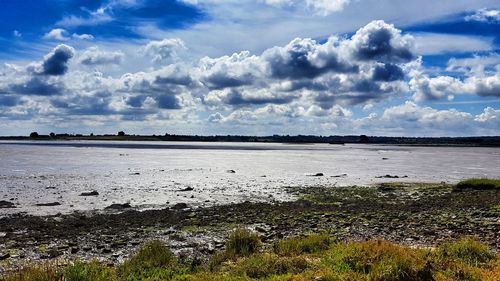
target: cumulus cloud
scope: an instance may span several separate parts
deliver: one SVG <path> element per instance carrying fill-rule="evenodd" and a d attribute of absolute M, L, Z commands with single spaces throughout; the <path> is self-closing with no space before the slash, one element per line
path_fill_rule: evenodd
<path fill-rule="evenodd" d="M 442 76 L 430 77 L 427 75 L 420 72 L 417 72 L 409 82 L 411 88 L 414 92 L 413 99 L 417 101 L 434 100 L 444 98 L 453 99 L 454 96 L 463 94 L 485 96 L 491 96 L 500 97 L 500 72 L 487 76 L 483 75 L 479 76 L 473 76 L 463 79 L 447 76 Z"/>
<path fill-rule="evenodd" d="M 482 135 L 494 133 L 500 125 L 498 118 L 500 117 L 500 110 L 489 107 L 485 108 L 480 114 L 475 115 L 455 109 L 450 109 L 440 110 L 429 107 L 423 107 L 411 101 L 408 101 L 403 104 L 390 107 L 384 110 L 380 116 L 374 113 L 364 118 L 356 119 L 352 120 L 352 126 L 361 130 L 371 130 L 375 132 L 385 132 L 385 134 L 416 136 L 431 136 L 456 135 L 460 136 L 469 135 Z"/>
<path fill-rule="evenodd" d="M 349 72 L 356 71 L 356 67 L 350 64 L 345 60 L 339 59 L 338 51 L 336 47 L 337 40 L 332 37 L 324 44 L 319 44 L 315 41 L 311 39 L 304 39 L 296 38 L 284 47 L 276 47 L 266 50 L 262 56 L 267 63 L 271 76 L 278 78 L 313 78 L 330 71 L 343 72 Z"/>
<path fill-rule="evenodd" d="M 488 9 L 484 8 L 486 9 L 481 9 L 477 11 L 473 14 L 465 17 L 465 20 L 470 21 L 477 21 L 491 23 L 496 23 L 500 22 L 500 11 L 496 9 Z"/>
<path fill-rule="evenodd" d="M 62 44 L 55 47 L 52 52 L 46 55 L 42 63 L 42 69 L 40 74 L 57 76 L 58 75 L 63 75 L 67 72 L 68 68 L 68 63 L 70 59 L 74 56 L 75 52 L 74 48 L 64 44 Z"/>
<path fill-rule="evenodd" d="M 394 63 L 409 62 L 415 58 L 414 51 L 414 40 L 412 36 L 406 35 L 402 35 L 400 30 L 396 29 L 393 25 L 385 23 L 384 21 L 379 20 L 377 21 L 373 21 L 357 31 L 350 42 L 347 42 L 351 47 L 355 57 L 361 60 L 374 60 L 386 63 Z"/>
<path fill-rule="evenodd" d="M 225 56 L 213 59 L 208 57 L 202 58 L 199 64 L 199 72 L 201 81 L 210 89 L 221 89 L 229 87 L 235 87 L 253 84 L 256 79 L 262 76 L 264 69 L 263 64 L 259 57 L 250 55 L 249 51 L 242 51 L 244 52 L 234 54 L 230 56 Z"/>
<path fill-rule="evenodd" d="M 218 57 L 205 57 L 197 61 L 184 62 L 178 58 L 185 45 L 180 39 L 168 39 L 150 42 L 141 49 L 156 64 L 144 70 L 121 75 L 93 66 L 122 64 L 126 54 L 110 47 L 90 47 L 77 54 L 73 48 L 63 44 L 56 47 L 39 62 L 32 63 L 26 67 L 12 64 L 0 67 L 0 115 L 16 114 L 17 118 L 30 115 L 104 121 L 137 120 L 153 121 L 193 118 L 188 121 L 199 124 L 207 121 L 213 126 L 221 127 L 236 124 L 281 128 L 287 125 L 319 133 L 331 133 L 363 131 L 368 129 L 404 133 L 409 129 L 426 133 L 425 128 L 430 128 L 431 132 L 458 130 L 461 121 L 466 132 L 491 132 L 500 126 L 498 120 L 499 110 L 491 107 L 476 115 L 456 110 L 440 110 L 420 106 L 417 102 L 434 99 L 452 99 L 454 95 L 465 94 L 483 96 L 499 96 L 500 88 L 497 54 L 449 60 L 448 71 L 460 72 L 458 76 L 436 75 L 423 67 L 421 58 L 417 58 L 413 38 L 383 21 L 373 21 L 349 37 L 329 37 L 325 42 L 306 38 L 297 38 L 285 44 L 267 49 L 258 54 L 245 51 Z M 415 101 L 386 109 L 380 108 L 380 101 L 395 98 L 411 98 Z M 69 72 L 68 66 L 74 55 L 78 64 L 73 64 Z M 354 113 L 369 115 L 357 120 Z"/>
<path fill-rule="evenodd" d="M 156 63 L 161 63 L 170 62 L 178 58 L 179 52 L 186 49 L 184 42 L 180 39 L 176 38 L 166 39 L 159 41 L 152 41 L 147 44 L 144 48 L 146 54 L 152 57 L 152 61 Z"/>
<path fill-rule="evenodd" d="M 69 39 L 69 38 L 66 37 L 67 31 L 63 29 L 59 28 L 55 28 L 57 29 L 52 29 L 52 30 L 45 34 L 43 38 L 49 40 L 54 40 L 65 41 Z"/>
<path fill-rule="evenodd" d="M 201 61 L 198 71 L 200 79 L 210 90 L 205 99 L 206 104 L 213 106 L 218 102 L 222 105 L 280 104 L 289 103 L 301 97 L 306 97 L 311 101 L 323 108 L 331 108 L 336 104 L 349 105 L 379 101 L 394 95 L 401 95 L 409 89 L 405 81 L 408 67 L 416 58 L 413 52 L 413 41 L 410 35 L 404 35 L 393 26 L 382 21 L 374 21 L 359 30 L 350 38 L 338 38 L 333 36 L 323 43 L 307 38 L 296 38 L 286 45 L 281 47 L 277 46 L 266 50 L 259 56 L 244 52 L 218 58 L 205 58 Z"/>
<path fill-rule="evenodd" d="M 495 109 L 491 107 L 486 107 L 481 114 L 476 115 L 474 120 L 481 123 L 485 124 L 490 123 L 489 125 L 500 125 L 500 109 Z"/>
<path fill-rule="evenodd" d="M 262 89 L 255 91 L 239 91 L 235 89 L 226 89 L 224 90 L 216 91 L 212 91 L 205 97 L 204 102 L 208 105 L 215 105 L 224 104 L 234 106 L 236 107 L 253 105 L 274 104 L 286 104 L 290 102 L 297 97 L 289 94 L 278 93 L 270 91 L 266 89 Z"/>
<path fill-rule="evenodd" d="M 91 66 L 98 65 L 121 64 L 125 56 L 123 52 L 119 51 L 103 51 L 96 47 L 91 47 L 84 52 L 79 59 L 79 62 L 85 65 L 89 65 Z"/>
<path fill-rule="evenodd" d="M 57 82 L 53 82 L 41 77 L 35 77 L 30 78 L 25 82 L 13 84 L 9 86 L 8 91 L 13 94 L 31 96 L 49 96 L 62 95 L 64 91 L 64 87 L 61 83 Z"/>

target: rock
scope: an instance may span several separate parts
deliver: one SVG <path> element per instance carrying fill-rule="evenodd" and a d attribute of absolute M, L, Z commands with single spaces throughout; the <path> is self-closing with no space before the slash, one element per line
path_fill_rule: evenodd
<path fill-rule="evenodd" d="M 125 209 L 130 208 L 132 207 L 130 203 L 124 203 L 122 204 L 117 203 L 113 204 L 105 208 L 106 209 Z"/>
<path fill-rule="evenodd" d="M 62 204 L 58 202 L 51 202 L 49 203 L 37 203 L 36 206 L 58 206 Z"/>
<path fill-rule="evenodd" d="M 185 203 L 178 203 L 171 207 L 173 209 L 179 210 L 181 209 L 185 209 L 188 208 L 188 205 Z"/>
<path fill-rule="evenodd" d="M 81 196 L 97 196 L 100 194 L 96 191 L 95 190 L 88 192 L 84 192 L 79 195 Z"/>
<path fill-rule="evenodd" d="M 227 173 L 236 173 L 236 171 L 234 170 L 227 170 Z"/>
<path fill-rule="evenodd" d="M 394 176 L 389 174 L 382 176 L 378 176 L 375 178 L 399 178 L 399 176 L 395 175 Z"/>
<path fill-rule="evenodd" d="M 4 253 L 6 254 L 0 254 L 0 261 L 5 260 L 11 257 L 12 256 L 8 253 Z"/>
<path fill-rule="evenodd" d="M 16 208 L 14 203 L 8 201 L 2 200 L 0 202 L 0 208 Z"/>
<path fill-rule="evenodd" d="M 383 191 L 392 191 L 396 190 L 396 188 L 392 186 L 380 185 L 378 188 L 378 190 Z"/>
<path fill-rule="evenodd" d="M 192 191 L 195 189 L 192 187 L 187 187 L 178 191 L 180 191 L 181 192 Z"/>
<path fill-rule="evenodd" d="M 112 253 L 112 250 L 109 248 L 105 248 L 100 251 L 104 254 L 108 254 Z"/>

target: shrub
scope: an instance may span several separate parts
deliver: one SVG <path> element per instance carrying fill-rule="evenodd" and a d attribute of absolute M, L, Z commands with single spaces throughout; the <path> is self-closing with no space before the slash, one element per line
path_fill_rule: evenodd
<path fill-rule="evenodd" d="M 147 243 L 133 256 L 119 268 L 120 275 L 124 278 L 135 275 L 143 276 L 152 275 L 158 275 L 158 269 L 174 269 L 177 265 L 177 259 L 167 246 L 160 241 L 154 240 Z"/>
<path fill-rule="evenodd" d="M 485 190 L 500 189 L 500 179 L 492 179 L 482 178 L 480 179 L 469 179 L 461 181 L 456 185 L 456 189 L 460 190 L 465 189 Z"/>
<path fill-rule="evenodd" d="M 328 249 L 335 239 L 325 234 L 316 234 L 303 237 L 296 237 L 278 241 L 273 245 L 275 253 L 282 255 L 299 255 L 305 253 L 313 253 L 323 251 Z"/>
<path fill-rule="evenodd" d="M 232 258 L 240 256 L 248 256 L 252 254 L 257 252 L 261 245 L 261 241 L 257 234 L 253 233 L 247 230 L 241 229 L 235 231 L 230 235 L 228 240 L 226 243 L 226 248 L 225 252 L 227 258 Z"/>
<path fill-rule="evenodd" d="M 480 263 L 485 263 L 495 258 L 494 254 L 490 252 L 487 245 L 473 238 L 463 238 L 457 241 L 445 243 L 438 248 L 437 253 L 438 257 L 442 259 L 455 260 L 459 260 L 464 262 L 470 265 L 476 265 Z"/>

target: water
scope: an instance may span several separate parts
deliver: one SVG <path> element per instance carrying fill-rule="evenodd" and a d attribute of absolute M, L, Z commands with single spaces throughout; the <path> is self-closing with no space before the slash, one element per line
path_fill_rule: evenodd
<path fill-rule="evenodd" d="M 290 198 L 284 187 L 295 186 L 367 185 L 381 182 L 394 181 L 455 182 L 461 179 L 473 177 L 500 177 L 500 148 L 468 147 L 421 147 L 366 145 L 346 145 L 312 144 L 304 145 L 236 143 L 108 142 L 72 141 L 68 142 L 0 142 L 0 199 L 17 203 L 16 209 L 0 209 L 0 214 L 23 212 L 40 215 L 102 209 L 113 203 L 129 203 L 139 208 L 157 208 L 181 202 L 196 206 L 202 206 L 246 201 L 286 200 Z M 93 190 L 99 191 L 99 197 L 83 197 L 78 194 Z M 37 207 L 36 203 L 60 202 L 61 206 Z M 387 174 L 407 177 L 395 179 L 376 178 Z M 322 177 L 310 176 L 317 173 L 324 173 Z M 180 191 L 190 186 L 193 191 Z"/>

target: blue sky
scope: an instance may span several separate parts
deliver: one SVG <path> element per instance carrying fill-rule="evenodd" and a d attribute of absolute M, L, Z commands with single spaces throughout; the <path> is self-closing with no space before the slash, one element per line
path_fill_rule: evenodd
<path fill-rule="evenodd" d="M 139 134 L 291 134 L 341 135 L 346 134 L 437 136 L 500 135 L 500 6 L 497 1 L 456 1 L 332 0 L 118 0 L 98 1 L 46 0 L 34 1 L 2 0 L 0 14 L 0 135 L 25 135 L 32 131 L 43 133 L 112 133 L 119 130 Z"/>

